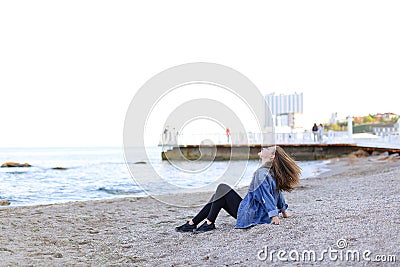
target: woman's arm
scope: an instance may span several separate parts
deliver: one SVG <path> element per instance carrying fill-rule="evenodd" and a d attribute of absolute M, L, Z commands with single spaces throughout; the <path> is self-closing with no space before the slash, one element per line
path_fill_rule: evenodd
<path fill-rule="evenodd" d="M 277 198 L 278 196 L 277 203 L 277 208 L 280 210 L 278 211 L 284 213 L 282 212 L 286 211 L 286 210 L 288 206 L 285 201 L 285 199 L 283 195 L 282 191 L 279 191 L 278 195 Z"/>
<path fill-rule="evenodd" d="M 267 174 L 266 175 L 265 180 L 260 189 L 260 196 L 264 205 L 265 210 L 266 210 L 268 215 L 271 219 L 278 216 L 280 211 L 277 207 L 276 203 L 277 203 L 276 197 L 275 194 L 275 188 L 274 183 L 272 180 L 272 178 L 269 173 Z"/>
<path fill-rule="evenodd" d="M 286 212 L 288 206 L 285 201 L 282 191 L 279 191 L 278 199 L 277 203 L 277 207 L 282 214 L 283 219 L 284 218 L 287 218 L 292 216 L 293 215 Z"/>

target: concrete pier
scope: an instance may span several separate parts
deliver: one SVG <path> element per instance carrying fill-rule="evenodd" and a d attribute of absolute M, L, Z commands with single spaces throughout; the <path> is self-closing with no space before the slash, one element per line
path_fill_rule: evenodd
<path fill-rule="evenodd" d="M 186 146 L 175 147 L 169 151 L 162 152 L 162 159 L 165 160 L 238 160 L 259 159 L 257 154 L 260 150 L 262 145 L 240 146 L 221 145 L 211 146 L 188 145 Z M 400 153 L 400 149 L 358 146 L 353 144 L 279 144 L 284 150 L 296 160 L 300 161 L 319 160 L 334 158 L 347 155 L 358 150 L 363 150 L 371 154 L 374 151 L 381 153 L 386 151 L 390 153 Z"/>

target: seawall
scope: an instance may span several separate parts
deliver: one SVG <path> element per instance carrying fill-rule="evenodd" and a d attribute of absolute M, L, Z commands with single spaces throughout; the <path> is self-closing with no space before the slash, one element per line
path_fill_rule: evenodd
<path fill-rule="evenodd" d="M 238 160 L 259 159 L 257 154 L 260 150 L 262 145 L 253 145 L 249 146 L 241 145 L 234 146 L 226 145 L 207 146 L 191 145 L 183 146 L 175 147 L 169 150 L 162 152 L 162 159 L 165 160 Z M 400 153 L 400 149 L 372 147 L 359 146 L 352 144 L 279 144 L 284 150 L 296 160 L 300 161 L 317 160 L 329 159 L 347 155 L 358 150 L 362 150 L 371 153 L 375 151 L 380 153 L 384 152 L 395 153 Z"/>

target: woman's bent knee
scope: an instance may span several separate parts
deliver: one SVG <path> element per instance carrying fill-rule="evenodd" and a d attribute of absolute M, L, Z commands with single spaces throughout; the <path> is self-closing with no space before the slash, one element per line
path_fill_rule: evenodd
<path fill-rule="evenodd" d="M 217 191 L 225 191 L 227 192 L 232 189 L 230 186 L 224 183 L 220 183 L 222 184 L 219 184 L 216 190 Z"/>
<path fill-rule="evenodd" d="M 219 184 L 217 188 L 214 196 L 214 200 L 220 199 L 220 198 L 225 196 L 231 189 L 232 191 L 232 189 L 229 185 L 221 183 L 222 184 Z"/>

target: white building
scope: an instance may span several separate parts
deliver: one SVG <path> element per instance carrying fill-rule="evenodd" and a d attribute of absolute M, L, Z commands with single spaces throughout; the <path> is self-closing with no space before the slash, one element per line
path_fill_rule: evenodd
<path fill-rule="evenodd" d="M 338 123 L 338 119 L 337 112 L 335 112 L 331 114 L 331 117 L 329 121 L 330 124 L 336 124 Z"/>
<path fill-rule="evenodd" d="M 298 129 L 303 128 L 303 93 L 286 95 L 282 94 L 277 95 L 274 93 L 265 95 L 266 104 L 267 103 L 272 114 L 273 119 L 276 132 L 293 132 L 294 129 Z"/>

